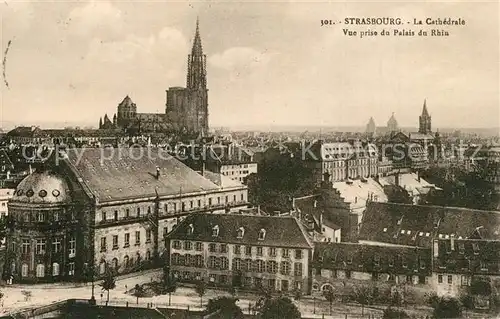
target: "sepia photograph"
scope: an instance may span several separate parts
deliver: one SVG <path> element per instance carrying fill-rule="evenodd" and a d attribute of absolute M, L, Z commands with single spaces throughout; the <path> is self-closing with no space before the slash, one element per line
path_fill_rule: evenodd
<path fill-rule="evenodd" d="M 500 1 L 386 1 L 242 0 L 194 1 L 172 0 L 6 0 L 0 3 L 1 74 L 0 92 L 0 318 L 145 319 L 500 319 Z"/>

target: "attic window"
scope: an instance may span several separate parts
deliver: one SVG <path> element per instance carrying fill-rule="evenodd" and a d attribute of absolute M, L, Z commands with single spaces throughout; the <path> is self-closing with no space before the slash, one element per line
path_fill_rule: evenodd
<path fill-rule="evenodd" d="M 242 239 L 244 235 L 244 229 L 245 228 L 241 227 L 237 230 L 237 237 L 238 239 Z"/>
<path fill-rule="evenodd" d="M 258 238 L 259 240 L 263 240 L 265 239 L 266 231 L 263 229 L 262 228 L 259 232 L 259 236 Z"/>
<path fill-rule="evenodd" d="M 479 254 L 479 245 L 476 243 L 471 244 L 473 245 L 474 254 L 477 255 Z"/>
<path fill-rule="evenodd" d="M 440 235 L 438 236 L 440 239 L 444 237 L 443 236 L 442 234 L 438 234 Z"/>
<path fill-rule="evenodd" d="M 449 235 L 445 235 L 445 239 L 449 239 Z"/>
<path fill-rule="evenodd" d="M 384 227 L 383 232 L 387 232 L 387 228 L 385 228 Z"/>
<path fill-rule="evenodd" d="M 464 243 L 459 243 L 458 248 L 459 248 L 459 252 L 460 254 L 464 254 L 465 250 L 465 247 Z"/>
<path fill-rule="evenodd" d="M 401 234 L 405 234 L 405 230 L 401 230 Z"/>
<path fill-rule="evenodd" d="M 401 225 L 403 218 L 404 217 L 402 217 L 398 220 L 397 225 Z"/>
<path fill-rule="evenodd" d="M 216 225 L 212 228 L 212 236 L 214 237 L 218 237 L 219 235 L 219 227 L 220 226 Z"/>
<path fill-rule="evenodd" d="M 410 235 L 411 233 L 411 231 L 409 229 L 407 232 L 407 235 Z"/>
<path fill-rule="evenodd" d="M 430 233 L 426 233 L 426 235 L 424 236 L 429 237 L 430 235 Z"/>
<path fill-rule="evenodd" d="M 419 232 L 419 236 L 423 236 L 425 234 L 423 232 Z"/>
<path fill-rule="evenodd" d="M 188 235 L 192 235 L 194 231 L 194 227 L 193 224 L 189 224 L 187 232 Z"/>

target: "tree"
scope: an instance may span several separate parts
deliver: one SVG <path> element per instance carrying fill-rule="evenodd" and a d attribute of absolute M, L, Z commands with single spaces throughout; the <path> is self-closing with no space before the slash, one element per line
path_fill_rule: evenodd
<path fill-rule="evenodd" d="M 2 308 L 3 306 L 3 300 L 5 296 L 3 292 L 1 290 L 0 292 L 0 303 Z"/>
<path fill-rule="evenodd" d="M 464 310 L 473 310 L 474 308 L 474 299 L 472 295 L 467 293 L 465 293 L 460 296 L 460 302 Z"/>
<path fill-rule="evenodd" d="M 323 290 L 323 295 L 326 300 L 327 301 L 328 301 L 330 308 L 330 315 L 332 315 L 332 309 L 333 303 L 335 299 L 335 295 L 333 289 L 329 288 L 331 289 L 327 289 Z"/>
<path fill-rule="evenodd" d="M 437 299 L 437 300 L 433 305 L 434 310 L 433 311 L 433 318 L 439 319 L 442 318 L 458 318 L 462 316 L 462 311 L 460 303 L 458 299 L 452 298 L 446 298 L 442 297 Z"/>
<path fill-rule="evenodd" d="M 384 308 L 382 319 L 403 319 L 410 318 L 410 317 L 405 311 L 396 309 L 389 307 L 385 309 Z"/>
<path fill-rule="evenodd" d="M 139 302 L 139 298 L 145 297 L 145 292 L 144 287 L 138 284 L 136 284 L 134 290 L 133 294 L 137 299 L 137 305 Z"/>
<path fill-rule="evenodd" d="M 200 306 L 203 306 L 203 299 L 202 299 L 206 292 L 206 285 L 204 281 L 202 280 L 200 281 L 198 281 L 195 287 L 195 290 L 196 292 L 200 298 Z"/>
<path fill-rule="evenodd" d="M 238 299 L 230 297 L 226 297 L 222 296 L 223 297 L 218 297 L 214 299 L 210 299 L 207 305 L 206 309 L 208 314 L 212 314 L 218 312 L 221 318 L 228 319 L 236 319 L 243 318 L 243 313 L 240 307 L 237 306 L 236 303 Z"/>
<path fill-rule="evenodd" d="M 373 298 L 371 289 L 368 287 L 363 285 L 356 288 L 354 292 L 354 300 L 360 304 L 361 304 L 362 308 L 362 317 L 364 314 L 364 306 L 372 303 Z"/>
<path fill-rule="evenodd" d="M 284 318 L 291 319 L 301 319 L 301 314 L 299 310 L 288 297 L 278 297 L 280 298 L 270 299 L 265 302 L 263 306 L 260 310 L 261 316 L 262 319 L 280 319 Z"/>
<path fill-rule="evenodd" d="M 108 271 L 105 276 L 102 283 L 98 284 L 103 288 L 101 289 L 107 291 L 107 297 L 106 306 L 108 305 L 109 301 L 109 291 L 116 288 L 116 281 L 114 276 L 112 272 Z"/>
<path fill-rule="evenodd" d="M 169 273 L 167 269 L 164 269 L 162 280 L 161 284 L 162 294 L 168 294 L 169 296 L 169 307 L 171 304 L 171 294 L 175 292 L 177 288 L 177 282 L 176 278 Z"/>

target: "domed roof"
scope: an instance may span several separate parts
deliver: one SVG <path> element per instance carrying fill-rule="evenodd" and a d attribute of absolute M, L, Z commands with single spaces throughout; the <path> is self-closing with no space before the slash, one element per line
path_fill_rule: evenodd
<path fill-rule="evenodd" d="M 68 186 L 64 178 L 50 171 L 44 171 L 42 172 L 35 172 L 23 179 L 17 187 L 14 195 L 11 200 L 13 202 L 57 204 L 62 204 L 67 202 L 71 199 L 68 193 Z"/>

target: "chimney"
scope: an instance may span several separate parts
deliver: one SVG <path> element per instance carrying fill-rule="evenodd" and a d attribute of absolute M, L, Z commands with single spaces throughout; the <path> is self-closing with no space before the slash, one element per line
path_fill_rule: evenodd
<path fill-rule="evenodd" d="M 400 186 L 400 180 L 399 182 L 400 175 L 399 177 L 399 172 L 395 174 L 395 184 L 396 186 Z"/>
<path fill-rule="evenodd" d="M 156 179 L 158 180 L 160 176 L 160 169 L 157 165 L 156 170 Z"/>

